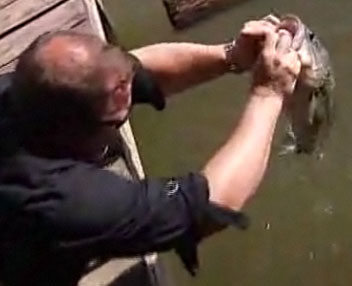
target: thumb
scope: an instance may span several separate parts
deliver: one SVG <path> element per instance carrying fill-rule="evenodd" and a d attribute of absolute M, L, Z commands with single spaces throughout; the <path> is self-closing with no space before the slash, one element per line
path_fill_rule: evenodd
<path fill-rule="evenodd" d="M 276 47 L 278 42 L 279 37 L 278 33 L 267 30 L 265 34 L 264 34 L 263 53 L 266 55 L 274 55 L 276 51 Z"/>

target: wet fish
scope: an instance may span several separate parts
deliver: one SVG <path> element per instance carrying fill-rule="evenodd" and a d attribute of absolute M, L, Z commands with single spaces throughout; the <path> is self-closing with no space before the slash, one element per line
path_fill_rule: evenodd
<path fill-rule="evenodd" d="M 283 155 L 291 153 L 298 153 L 315 154 L 321 159 L 323 155 L 322 147 L 324 142 L 328 136 L 334 120 L 334 103 L 333 90 L 335 86 L 335 81 L 328 51 L 327 50 L 314 32 L 309 29 L 296 15 L 287 15 L 280 18 L 282 25 L 292 33 L 293 37 L 292 48 L 296 50 L 300 55 L 302 62 L 302 69 L 296 84 L 295 90 L 291 100 L 287 107 L 286 113 L 288 122 L 285 139 L 280 154 Z"/>

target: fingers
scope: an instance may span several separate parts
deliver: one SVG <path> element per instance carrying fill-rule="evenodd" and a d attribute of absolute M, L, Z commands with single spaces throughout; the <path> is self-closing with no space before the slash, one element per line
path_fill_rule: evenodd
<path fill-rule="evenodd" d="M 301 62 L 299 58 L 299 56 L 297 52 L 291 49 L 289 53 L 287 54 L 286 58 L 287 66 L 291 71 L 293 75 L 298 76 L 299 73 L 301 69 Z"/>
<path fill-rule="evenodd" d="M 257 21 L 251 21 L 245 24 L 241 34 L 255 40 L 259 47 L 257 59 L 253 71 L 253 84 L 269 87 L 281 96 L 288 96 L 293 93 L 297 79 L 301 70 L 301 60 L 309 61 L 306 55 L 300 54 L 293 48 L 293 43 L 298 27 L 299 22 L 294 19 L 289 18 L 282 23 L 281 19 L 273 15 L 268 15 L 262 19 Z"/>
<path fill-rule="evenodd" d="M 267 57 L 272 57 L 276 53 L 276 49 L 278 42 L 279 38 L 279 34 L 274 31 L 267 31 L 267 34 L 266 32 L 264 40 L 263 45 L 263 55 L 265 55 Z"/>
<path fill-rule="evenodd" d="M 304 50 L 301 50 L 297 52 L 298 54 L 298 56 L 300 60 L 302 67 L 303 68 L 311 67 L 312 63 L 312 59 L 310 55 Z"/>
<path fill-rule="evenodd" d="M 294 91 L 296 84 L 298 78 L 301 70 L 302 65 L 301 64 L 298 53 L 292 49 L 290 49 L 288 53 L 282 56 L 282 66 L 283 68 L 282 73 L 283 77 L 286 73 L 286 94 L 292 94 Z"/>
<path fill-rule="evenodd" d="M 275 32 L 276 28 L 276 26 L 270 22 L 265 20 L 260 20 L 258 21 L 250 21 L 246 23 L 241 31 L 241 34 L 244 35 L 258 37 L 265 37 L 266 34 L 270 32 Z"/>
<path fill-rule="evenodd" d="M 260 39 L 262 44 L 262 51 L 268 54 L 271 54 L 275 52 L 276 44 L 278 37 L 276 30 L 277 29 L 275 25 L 271 23 L 266 20 L 261 20 L 257 21 L 251 21 L 246 23 L 243 28 L 240 35 L 244 36 Z"/>
<path fill-rule="evenodd" d="M 276 46 L 276 51 L 279 53 L 287 53 L 291 47 L 292 43 L 292 37 L 290 33 L 286 30 L 282 29 L 278 31 L 278 40 Z"/>
<path fill-rule="evenodd" d="M 277 20 L 273 17 L 268 17 L 268 20 L 248 21 L 250 22 L 245 23 L 238 37 L 237 37 L 235 46 L 236 50 L 232 55 L 231 62 L 235 63 L 243 71 L 251 69 L 255 63 L 263 47 L 263 43 L 266 38 L 268 34 L 272 34 L 275 33 Z"/>
<path fill-rule="evenodd" d="M 243 27 L 237 42 L 239 47 L 242 43 L 243 56 L 240 59 L 246 59 L 246 55 L 250 54 L 251 62 L 255 63 L 260 57 L 262 61 L 264 61 L 268 68 L 272 69 L 272 65 L 281 65 L 281 61 L 285 61 L 285 55 L 292 52 L 294 33 L 294 28 L 292 25 L 299 23 L 294 19 L 288 18 L 284 25 L 281 20 L 281 19 L 271 14 L 259 20 L 246 22 Z M 289 21 L 294 24 L 288 24 Z M 297 53 L 296 56 L 298 58 Z"/>
<path fill-rule="evenodd" d="M 273 14 L 270 14 L 266 16 L 261 19 L 267 21 L 270 23 L 276 26 L 280 24 L 281 21 L 280 21 L 279 17 L 278 17 Z"/>

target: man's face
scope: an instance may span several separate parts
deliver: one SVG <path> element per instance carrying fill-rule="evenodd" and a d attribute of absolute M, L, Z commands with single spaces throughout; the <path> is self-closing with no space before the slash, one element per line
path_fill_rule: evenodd
<path fill-rule="evenodd" d="M 117 48 L 112 47 L 103 52 L 107 62 L 103 65 L 102 77 L 103 76 L 104 85 L 108 95 L 107 101 L 101 117 L 101 122 L 106 125 L 118 127 L 128 119 L 132 104 L 132 83 L 135 71 L 134 64 L 132 60 L 127 56 L 125 55 Z"/>
<path fill-rule="evenodd" d="M 120 127 L 127 120 L 131 110 L 132 104 L 132 83 L 135 72 L 135 64 L 131 59 L 117 48 L 113 47 L 107 47 L 103 52 L 102 60 L 98 63 L 99 67 L 99 76 L 102 81 L 103 82 L 107 97 L 100 113 L 100 127 L 97 133 L 86 142 L 87 148 L 90 153 L 89 158 L 99 162 L 106 147 L 115 143 L 117 134 L 116 129 Z"/>

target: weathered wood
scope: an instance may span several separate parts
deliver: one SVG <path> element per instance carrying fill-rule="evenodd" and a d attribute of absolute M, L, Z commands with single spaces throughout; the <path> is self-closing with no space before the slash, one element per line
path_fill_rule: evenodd
<path fill-rule="evenodd" d="M 73 30 L 84 33 L 89 34 L 95 34 L 92 32 L 92 28 L 88 19 L 86 19 L 82 22 L 80 22 L 76 25 L 71 28 Z M 17 62 L 17 58 L 14 58 L 11 62 L 0 68 L 0 75 L 5 73 L 10 72 L 14 70 Z"/>
<path fill-rule="evenodd" d="M 76 31 L 79 32 L 87 34 L 94 34 L 93 30 L 92 32 L 92 28 L 91 24 L 87 18 L 80 22 L 76 25 L 71 28 L 71 29 Z"/>
<path fill-rule="evenodd" d="M 68 0 L 15 0 L 17 1 L 12 1 L 2 8 L 0 15 L 0 38 L 4 34 L 12 29 L 33 18 L 37 15 L 42 13 L 61 3 L 62 3 Z"/>
<path fill-rule="evenodd" d="M 12 61 L 8 64 L 0 68 L 0 75 L 6 73 L 13 71 L 14 71 L 17 61 L 15 58 L 13 61 Z"/>
<path fill-rule="evenodd" d="M 119 45 L 119 43 L 117 35 L 115 31 L 112 19 L 110 18 L 101 1 L 97 0 L 97 7 L 99 15 L 107 41 L 112 44 Z"/>
<path fill-rule="evenodd" d="M 98 4 L 96 0 L 82 0 L 85 5 L 87 14 L 88 14 L 88 19 L 92 28 L 93 32 L 98 36 L 105 41 L 107 40 L 105 35 L 103 26 L 99 13 Z"/>
<path fill-rule="evenodd" d="M 182 29 L 190 26 L 200 20 L 204 19 L 214 13 L 224 9 L 232 5 L 239 4 L 248 0 L 163 0 L 164 5 L 166 9 L 171 23 L 177 29 Z"/>
<path fill-rule="evenodd" d="M 140 259 L 113 259 L 89 273 L 85 276 L 79 281 L 79 286 L 95 286 L 100 285 L 104 286 L 109 285 L 116 285 L 112 283 L 116 280 L 116 273 L 123 273 L 135 265 L 140 262 Z M 137 284 L 132 286 L 138 286 Z"/>
<path fill-rule="evenodd" d="M 2 9 L 14 2 L 18 0 L 1 0 L 0 5 L 0 9 Z"/>
<path fill-rule="evenodd" d="M 10 63 L 14 59 L 38 36 L 46 32 L 64 29 L 69 29 L 78 25 L 86 18 L 85 10 L 83 4 L 80 0 L 73 1 L 69 1 L 44 15 L 20 29 L 15 31 L 0 41 L 0 68 Z"/>

